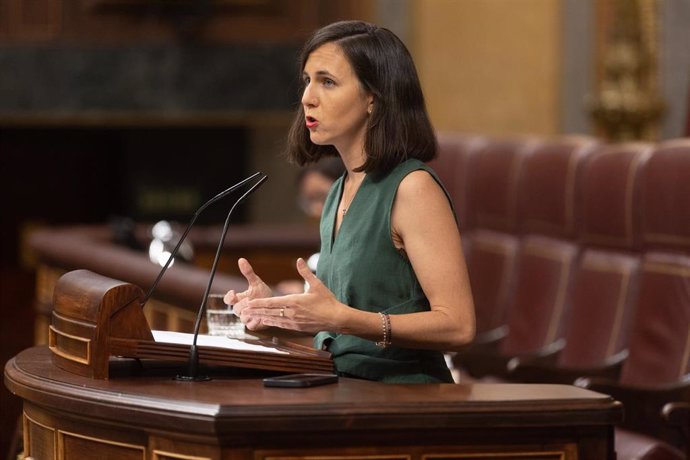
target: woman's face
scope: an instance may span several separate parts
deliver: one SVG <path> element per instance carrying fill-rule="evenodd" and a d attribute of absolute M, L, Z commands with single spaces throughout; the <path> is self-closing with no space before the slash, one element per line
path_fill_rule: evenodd
<path fill-rule="evenodd" d="M 319 145 L 334 145 L 342 155 L 356 147 L 360 153 L 363 145 L 369 108 L 373 101 L 373 96 L 365 91 L 340 47 L 333 43 L 326 43 L 312 52 L 307 59 L 303 72 L 305 88 L 302 98 L 306 126 L 310 132 L 310 138 L 313 143 Z"/>

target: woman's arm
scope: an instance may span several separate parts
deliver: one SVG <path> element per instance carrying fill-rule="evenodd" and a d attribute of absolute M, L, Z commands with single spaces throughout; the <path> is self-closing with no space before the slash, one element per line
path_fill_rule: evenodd
<path fill-rule="evenodd" d="M 420 170 L 411 173 L 400 183 L 392 213 L 392 235 L 395 246 L 404 250 L 430 303 L 431 311 L 405 315 L 391 315 L 392 336 L 396 345 L 421 348 L 438 348 L 450 350 L 467 343 L 473 339 L 475 331 L 474 308 L 466 265 L 457 224 L 447 197 L 440 186 L 429 173 Z"/>

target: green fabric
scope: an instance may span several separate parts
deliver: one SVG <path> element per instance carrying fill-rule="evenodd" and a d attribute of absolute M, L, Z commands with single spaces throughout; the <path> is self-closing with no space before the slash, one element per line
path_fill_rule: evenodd
<path fill-rule="evenodd" d="M 429 167 L 417 160 L 408 160 L 382 176 L 367 175 L 350 205 L 335 240 L 334 227 L 345 176 L 335 182 L 325 203 L 321 221 L 321 250 L 316 274 L 342 303 L 369 312 L 383 312 L 393 315 L 430 310 L 429 304 L 409 261 L 394 245 L 391 236 L 391 213 L 398 186 L 405 176 L 416 170 L 427 170 L 440 185 L 439 179 Z M 343 375 L 394 383 L 426 383 L 453 382 L 442 353 L 438 351 L 408 349 L 394 346 L 383 348 L 377 346 L 374 342 L 350 335 L 337 334 L 325 331 L 318 333 L 314 340 L 316 348 L 326 348 L 332 353 L 337 371 Z"/>

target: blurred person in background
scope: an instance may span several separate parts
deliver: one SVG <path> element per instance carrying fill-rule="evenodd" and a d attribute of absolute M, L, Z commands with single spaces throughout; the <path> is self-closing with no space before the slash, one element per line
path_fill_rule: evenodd
<path fill-rule="evenodd" d="M 300 208 L 311 222 L 319 224 L 325 201 L 334 182 L 344 174 L 345 168 L 340 157 L 327 157 L 313 164 L 308 165 L 301 168 L 296 178 L 298 193 L 298 204 Z M 278 293 L 285 294 L 302 293 L 305 289 L 304 280 L 283 280 L 275 286 Z M 307 266 L 315 273 L 320 253 L 316 253 L 307 258 Z"/>

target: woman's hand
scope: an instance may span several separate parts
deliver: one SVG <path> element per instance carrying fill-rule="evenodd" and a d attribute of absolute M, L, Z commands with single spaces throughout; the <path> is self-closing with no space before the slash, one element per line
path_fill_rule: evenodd
<path fill-rule="evenodd" d="M 248 300 L 270 297 L 272 294 L 271 288 L 255 273 L 250 263 L 244 258 L 238 259 L 238 266 L 242 274 L 246 279 L 248 283 L 248 289 L 242 292 L 237 293 L 233 290 L 228 291 L 224 297 L 224 302 L 229 305 L 233 305 L 233 310 L 237 316 L 242 317 L 241 313 L 246 308 Z M 260 325 L 254 323 L 250 325 L 243 321 L 250 330 L 256 330 L 261 329 Z"/>
<path fill-rule="evenodd" d="M 254 325 L 271 326 L 311 333 L 326 330 L 335 331 L 339 330 L 340 319 L 347 308 L 337 300 L 333 294 L 311 271 L 304 260 L 300 258 L 296 262 L 297 271 L 309 287 L 305 293 L 274 297 L 254 298 L 246 302 L 246 306 L 241 311 L 241 318 L 250 330 Z"/>

